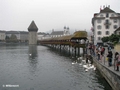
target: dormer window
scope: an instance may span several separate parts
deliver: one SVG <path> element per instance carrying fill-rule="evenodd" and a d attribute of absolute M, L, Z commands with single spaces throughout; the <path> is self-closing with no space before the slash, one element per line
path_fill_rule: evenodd
<path fill-rule="evenodd" d="M 106 17 L 109 17 L 109 13 L 106 13 Z"/>
<path fill-rule="evenodd" d="M 111 17 L 114 17 L 114 14 L 112 14 Z"/>

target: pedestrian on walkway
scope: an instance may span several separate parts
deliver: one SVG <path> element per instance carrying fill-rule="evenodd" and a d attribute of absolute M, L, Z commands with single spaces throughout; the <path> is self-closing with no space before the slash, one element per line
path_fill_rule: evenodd
<path fill-rule="evenodd" d="M 105 50 L 105 48 L 103 46 L 101 49 L 101 54 L 103 57 Z"/>
<path fill-rule="evenodd" d="M 102 45 L 100 52 L 101 52 L 100 57 L 101 61 L 103 56 L 104 56 L 105 49 Z"/>
<path fill-rule="evenodd" d="M 108 51 L 112 51 L 110 50 L 112 49 L 110 45 L 108 45 Z"/>
<path fill-rule="evenodd" d="M 91 55 L 92 55 L 92 44 L 89 43 L 88 48 Z"/>
<path fill-rule="evenodd" d="M 99 50 L 98 49 L 98 54 L 97 54 L 98 56 L 98 60 L 100 60 L 100 58 L 101 54 Z"/>
<path fill-rule="evenodd" d="M 108 60 L 108 66 L 112 66 L 112 58 L 113 54 L 112 51 L 108 51 L 108 56 L 107 54 Z"/>
<path fill-rule="evenodd" d="M 116 71 L 119 71 L 120 59 L 120 55 L 117 51 L 115 54 L 115 60 L 116 64 L 115 62 L 117 69 L 116 67 Z"/>

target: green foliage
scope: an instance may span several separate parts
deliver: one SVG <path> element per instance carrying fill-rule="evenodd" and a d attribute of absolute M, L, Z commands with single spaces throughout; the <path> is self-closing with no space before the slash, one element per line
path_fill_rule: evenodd
<path fill-rule="evenodd" d="M 104 42 L 108 42 L 109 41 L 109 37 L 103 37 L 102 40 Z"/>
<path fill-rule="evenodd" d="M 101 40 L 104 42 L 110 42 L 114 44 L 115 45 L 119 42 L 120 36 L 120 35 L 118 35 L 112 34 L 112 35 L 108 37 L 107 35 L 107 37 L 103 37 Z"/>
<path fill-rule="evenodd" d="M 6 36 L 6 42 L 11 43 L 17 43 L 18 42 L 17 37 L 15 34 L 12 34 L 11 37 Z"/>
<path fill-rule="evenodd" d="M 12 40 L 17 40 L 17 36 L 14 34 L 12 34 L 10 38 Z"/>
<path fill-rule="evenodd" d="M 10 39 L 9 35 L 8 37 L 7 35 L 5 39 L 6 40 Z"/>
<path fill-rule="evenodd" d="M 119 40 L 119 39 L 118 35 L 113 34 L 109 37 L 109 41 L 112 42 L 118 42 Z"/>

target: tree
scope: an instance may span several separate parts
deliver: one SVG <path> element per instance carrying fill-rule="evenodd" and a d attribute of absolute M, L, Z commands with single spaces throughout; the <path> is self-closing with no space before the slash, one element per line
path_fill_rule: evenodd
<path fill-rule="evenodd" d="M 10 38 L 12 40 L 17 40 L 17 36 L 14 34 L 12 34 Z"/>
<path fill-rule="evenodd" d="M 108 42 L 109 41 L 109 37 L 104 37 L 100 39 L 104 42 Z"/>
<path fill-rule="evenodd" d="M 11 38 L 8 36 L 6 36 L 5 40 L 9 40 Z"/>
<path fill-rule="evenodd" d="M 10 42 L 16 43 L 17 41 L 18 43 L 17 36 L 14 34 L 12 34 L 9 38 L 9 39 L 5 41 Z"/>
<path fill-rule="evenodd" d="M 112 35 L 105 37 L 101 38 L 101 39 L 103 43 L 106 42 L 110 42 L 115 45 L 116 44 L 118 43 L 120 39 L 120 35 L 118 35 L 112 34 Z"/>
<path fill-rule="evenodd" d="M 109 41 L 113 43 L 114 45 L 118 43 L 119 41 L 119 35 L 111 34 L 113 35 L 109 36 Z"/>

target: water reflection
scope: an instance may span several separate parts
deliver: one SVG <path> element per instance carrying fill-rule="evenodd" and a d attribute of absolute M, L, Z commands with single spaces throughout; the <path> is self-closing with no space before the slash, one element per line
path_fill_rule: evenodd
<path fill-rule="evenodd" d="M 38 58 L 37 46 L 35 45 L 30 45 L 29 48 L 29 61 L 28 61 L 30 65 L 29 67 L 30 69 L 30 71 L 33 75 L 34 74 L 37 68 Z"/>

